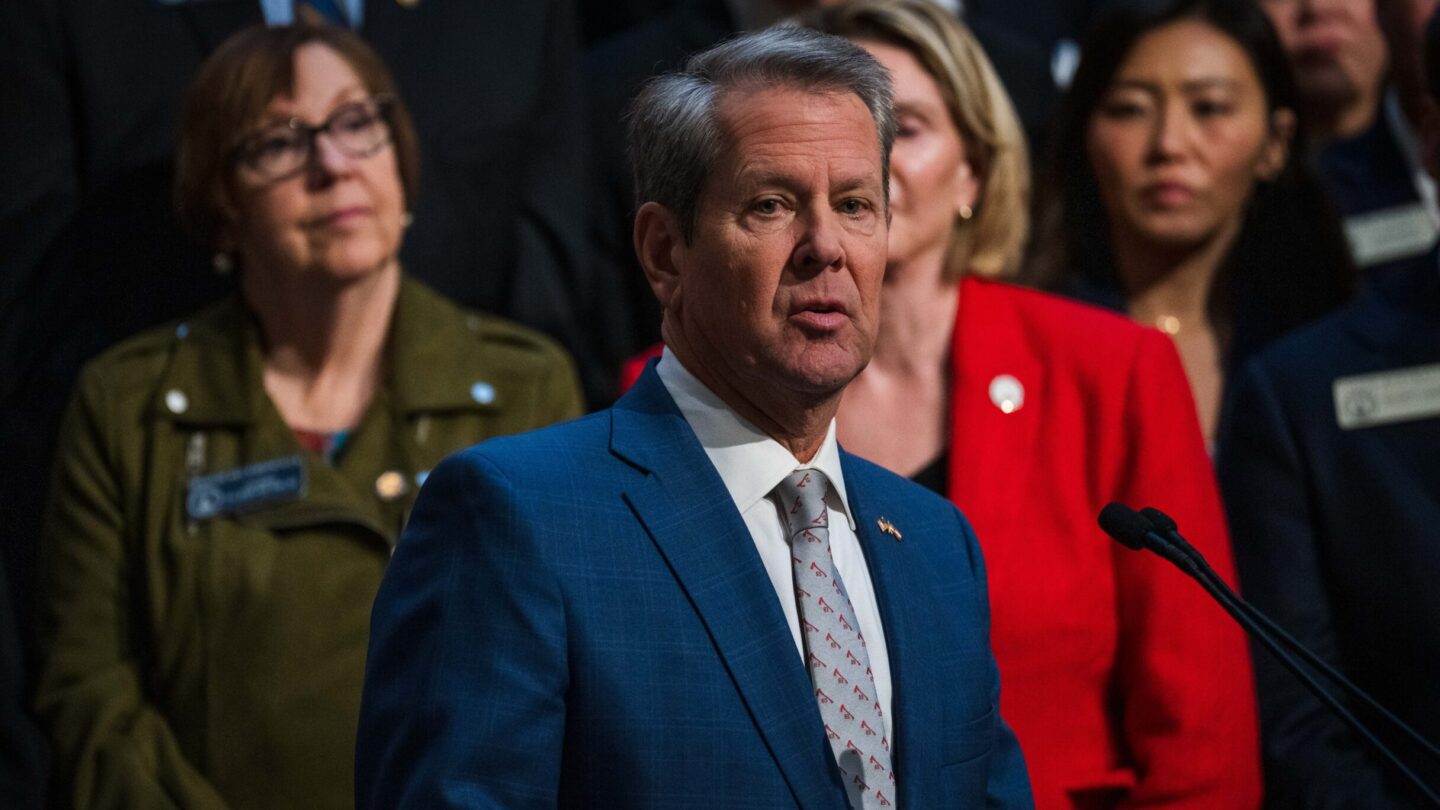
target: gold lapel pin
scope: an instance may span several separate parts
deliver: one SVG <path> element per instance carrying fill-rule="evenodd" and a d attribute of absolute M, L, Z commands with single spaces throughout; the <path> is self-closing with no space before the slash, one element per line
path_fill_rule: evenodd
<path fill-rule="evenodd" d="M 878 528 L 884 533 L 891 535 L 898 541 L 903 542 L 903 537 L 900 531 L 888 520 L 882 516 L 877 521 Z"/>

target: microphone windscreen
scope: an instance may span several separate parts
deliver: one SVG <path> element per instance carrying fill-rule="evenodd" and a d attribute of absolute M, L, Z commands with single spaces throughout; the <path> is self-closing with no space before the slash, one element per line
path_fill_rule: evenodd
<path fill-rule="evenodd" d="M 1153 507 L 1145 507 L 1140 510 L 1140 514 L 1151 523 L 1155 531 L 1161 534 L 1178 531 L 1178 525 L 1172 518 L 1165 513 Z"/>
<path fill-rule="evenodd" d="M 1122 504 L 1111 502 L 1099 512 L 1098 521 L 1099 527 L 1120 543 L 1134 550 L 1139 550 L 1145 547 L 1145 537 L 1152 529 L 1148 521 L 1129 507 Z"/>

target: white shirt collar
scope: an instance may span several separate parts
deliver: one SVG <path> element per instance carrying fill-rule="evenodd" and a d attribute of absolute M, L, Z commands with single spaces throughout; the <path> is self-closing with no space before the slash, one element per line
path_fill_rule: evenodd
<path fill-rule="evenodd" d="M 832 418 L 821 447 L 810 462 L 802 464 L 783 446 L 735 412 L 691 373 L 666 346 L 656 370 L 662 382 L 701 444 L 742 515 L 768 495 L 784 478 L 797 469 L 817 469 L 828 478 L 837 501 L 827 504 L 845 515 L 852 531 L 857 527 L 849 505 Z"/>

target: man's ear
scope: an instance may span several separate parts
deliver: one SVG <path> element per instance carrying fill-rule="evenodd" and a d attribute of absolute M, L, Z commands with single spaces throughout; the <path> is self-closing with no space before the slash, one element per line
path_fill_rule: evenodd
<path fill-rule="evenodd" d="M 1283 107 L 1275 110 L 1271 117 L 1270 125 L 1259 161 L 1256 166 L 1257 179 L 1264 181 L 1272 180 L 1281 174 L 1287 164 L 1297 125 L 1296 114 L 1291 110 Z"/>
<path fill-rule="evenodd" d="M 678 306 L 681 286 L 680 265 L 683 261 L 687 246 L 679 227 L 678 219 L 673 212 L 657 202 L 651 201 L 643 204 L 636 213 L 633 235 L 636 253 L 653 293 L 663 309 L 668 311 Z"/>

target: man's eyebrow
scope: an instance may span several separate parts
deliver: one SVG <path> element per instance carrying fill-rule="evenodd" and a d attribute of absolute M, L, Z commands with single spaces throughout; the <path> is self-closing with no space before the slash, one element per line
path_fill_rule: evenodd
<path fill-rule="evenodd" d="M 861 175 L 846 176 L 831 185 L 832 194 L 843 194 L 858 191 L 874 191 L 879 184 L 878 179 L 871 175 Z"/>
<path fill-rule="evenodd" d="M 764 169 L 749 171 L 743 166 L 739 174 L 739 178 L 742 182 L 742 186 L 748 190 L 763 187 L 780 187 L 789 189 L 798 185 L 797 181 L 784 173 Z"/>
<path fill-rule="evenodd" d="M 740 173 L 741 185 L 747 192 L 759 188 L 772 187 L 793 190 L 805 185 L 804 182 L 784 173 L 761 169 L 754 172 L 747 172 L 742 168 Z M 846 193 L 878 184 L 878 180 L 874 176 L 865 174 L 856 174 L 843 177 L 831 184 L 831 193 Z"/>

